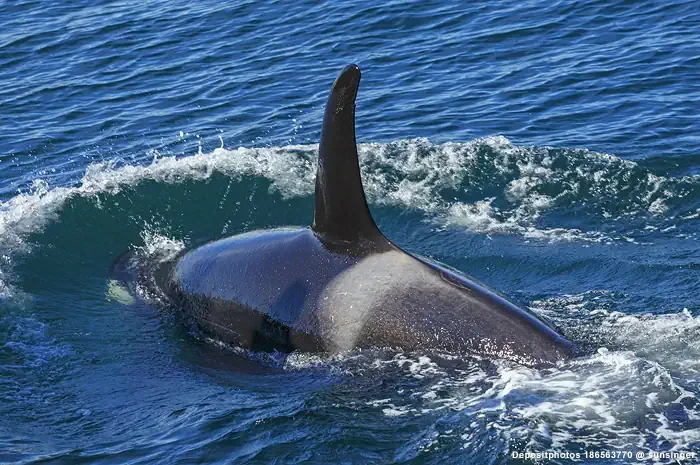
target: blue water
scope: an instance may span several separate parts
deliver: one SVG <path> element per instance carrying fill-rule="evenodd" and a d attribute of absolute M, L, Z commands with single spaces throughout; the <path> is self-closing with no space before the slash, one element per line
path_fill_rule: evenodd
<path fill-rule="evenodd" d="M 390 2 L 383 5 L 360 2 L 77 1 L 61 2 L 18 0 L 0 5 L 0 463 L 411 463 L 530 463 L 512 457 L 512 452 L 700 451 L 700 10 L 695 2 Z M 593 354 L 552 369 L 532 370 L 505 362 L 378 350 L 328 356 L 246 353 L 191 332 L 177 318 L 143 298 L 130 296 L 108 279 L 109 267 L 119 254 L 131 248 L 144 257 L 164 257 L 188 245 L 253 229 L 310 223 L 317 142 L 326 95 L 339 69 L 354 61 L 364 70 L 357 106 L 357 130 L 364 181 L 373 214 L 384 234 L 406 249 L 451 264 L 553 321 L 567 337 L 594 347 Z M 552 463 L 675 463 L 645 456 L 641 459 L 559 459 Z"/>

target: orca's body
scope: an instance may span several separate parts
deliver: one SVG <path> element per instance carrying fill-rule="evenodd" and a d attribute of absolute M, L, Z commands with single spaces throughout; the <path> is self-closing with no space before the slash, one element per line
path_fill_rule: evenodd
<path fill-rule="evenodd" d="M 359 67 L 352 65 L 344 69 L 334 83 L 326 108 L 320 145 L 316 185 L 314 222 L 310 228 L 282 229 L 251 232 L 212 242 L 183 254 L 157 271 L 155 282 L 162 292 L 205 330 L 216 338 L 248 348 L 265 350 L 331 352 L 370 347 L 390 347 L 408 350 L 442 350 L 455 353 L 470 353 L 510 359 L 529 365 L 554 363 L 570 356 L 574 346 L 544 322 L 462 275 L 447 268 L 404 252 L 383 236 L 370 215 L 362 188 L 355 137 L 355 100 L 360 78 Z"/>

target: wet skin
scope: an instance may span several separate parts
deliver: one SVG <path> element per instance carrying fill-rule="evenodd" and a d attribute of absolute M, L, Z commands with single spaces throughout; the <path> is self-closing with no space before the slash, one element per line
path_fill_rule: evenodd
<path fill-rule="evenodd" d="M 574 345 L 541 320 L 466 276 L 445 266 L 405 252 L 384 237 L 375 224 L 367 205 L 361 181 L 355 137 L 355 101 L 360 78 L 359 68 L 351 64 L 343 70 L 334 83 L 327 103 L 320 145 L 316 185 L 314 220 L 311 227 L 256 231 L 215 241 L 192 250 L 163 265 L 155 273 L 155 285 L 170 302 L 180 308 L 205 331 L 223 341 L 258 350 L 337 352 L 356 348 L 389 347 L 410 351 L 435 350 L 510 359 L 528 365 L 550 364 L 568 358 L 574 351 Z"/>

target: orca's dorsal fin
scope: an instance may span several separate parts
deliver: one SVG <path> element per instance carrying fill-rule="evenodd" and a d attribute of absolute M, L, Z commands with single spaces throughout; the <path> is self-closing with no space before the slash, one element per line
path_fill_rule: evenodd
<path fill-rule="evenodd" d="M 381 241 L 385 240 L 371 216 L 365 197 L 360 173 L 355 133 L 355 101 L 361 75 L 359 67 L 354 64 L 345 67 L 334 82 L 326 105 L 320 142 L 315 192 L 315 209 L 312 229 L 318 234 L 330 241 Z"/>

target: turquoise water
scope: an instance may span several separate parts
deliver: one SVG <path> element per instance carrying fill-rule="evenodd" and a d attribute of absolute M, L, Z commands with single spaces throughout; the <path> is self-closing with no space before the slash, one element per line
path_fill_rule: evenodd
<path fill-rule="evenodd" d="M 0 264 L 0 463 L 432 463 L 526 463 L 512 452 L 700 451 L 700 51 L 700 11 L 693 2 L 498 2 L 484 3 L 238 2 L 130 1 L 57 3 L 23 0 L 0 3 Z M 567 337 L 595 348 L 593 354 L 552 369 L 534 370 L 498 361 L 456 358 L 448 354 L 363 351 L 338 356 L 248 353 L 210 341 L 146 299 L 132 299 L 109 281 L 109 266 L 125 249 L 156 258 L 196 243 L 258 228 L 308 224 L 312 217 L 314 165 L 325 97 L 338 70 L 352 61 L 364 70 L 356 109 L 362 169 L 371 210 L 384 234 L 406 249 L 455 266 L 554 322 Z M 674 463 L 646 458 L 582 459 L 578 463 Z"/>

